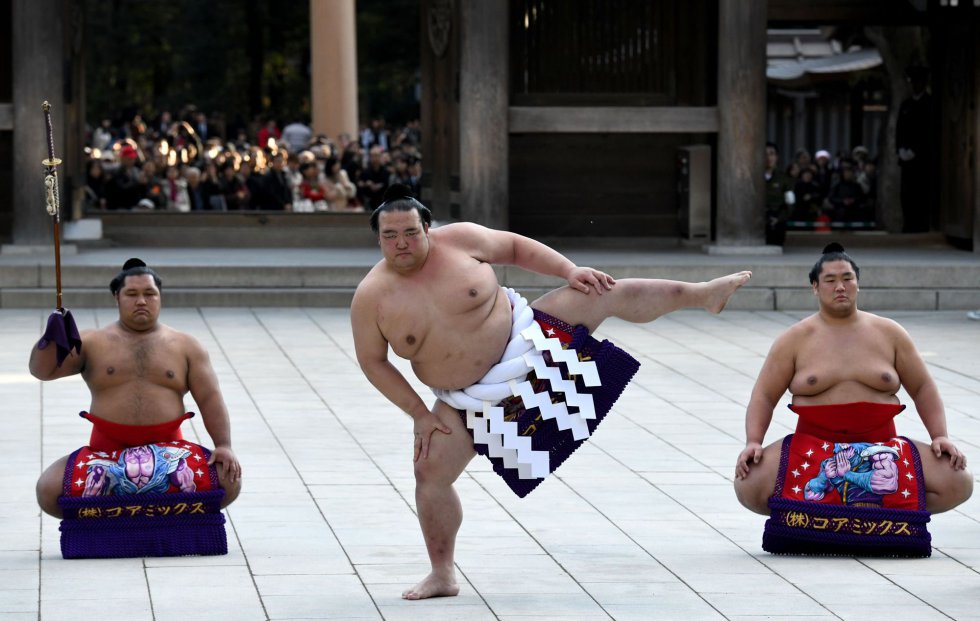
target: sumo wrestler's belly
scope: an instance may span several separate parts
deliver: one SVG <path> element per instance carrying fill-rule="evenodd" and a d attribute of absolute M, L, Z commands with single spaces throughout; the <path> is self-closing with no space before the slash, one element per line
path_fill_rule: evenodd
<path fill-rule="evenodd" d="M 412 357 L 412 367 L 417 377 L 429 387 L 450 390 L 462 389 L 475 383 L 485 375 L 500 359 L 509 339 L 511 322 L 510 307 L 505 306 L 485 320 L 461 330 L 433 330 L 426 336 L 425 341 L 416 356 Z"/>
<path fill-rule="evenodd" d="M 182 396 L 171 388 L 147 382 L 132 381 L 109 388 L 94 390 L 90 408 L 91 413 L 111 422 L 134 425 L 152 425 L 175 420 L 185 413 Z"/>

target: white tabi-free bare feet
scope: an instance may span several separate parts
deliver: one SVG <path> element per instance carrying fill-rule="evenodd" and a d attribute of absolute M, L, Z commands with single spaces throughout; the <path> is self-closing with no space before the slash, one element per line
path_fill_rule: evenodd
<path fill-rule="evenodd" d="M 407 590 L 402 593 L 402 598 L 409 600 L 417 600 L 438 597 L 456 596 L 459 592 L 459 586 L 454 577 L 447 578 L 439 576 L 434 573 L 430 573 L 427 577 L 413 587 Z"/>
<path fill-rule="evenodd" d="M 706 289 L 706 302 L 703 307 L 710 312 L 716 314 L 721 312 L 725 307 L 729 299 L 735 292 L 739 288 L 747 282 L 752 275 L 752 271 L 743 271 L 717 278 L 705 283 Z"/>

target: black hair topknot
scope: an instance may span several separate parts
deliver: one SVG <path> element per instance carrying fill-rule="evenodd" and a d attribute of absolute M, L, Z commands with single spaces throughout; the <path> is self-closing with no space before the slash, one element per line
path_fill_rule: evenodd
<path fill-rule="evenodd" d="M 843 246 L 837 242 L 830 242 L 823 248 L 821 257 L 817 261 L 809 273 L 809 281 L 811 285 L 817 282 L 822 271 L 822 267 L 824 263 L 841 260 L 848 261 L 853 268 L 856 280 L 860 278 L 860 269 L 853 259 L 847 254 Z"/>
<path fill-rule="evenodd" d="M 410 187 L 404 184 L 396 183 L 389 186 L 385 191 L 382 200 L 383 203 L 404 198 L 414 198 Z"/>
<path fill-rule="evenodd" d="M 109 286 L 111 293 L 115 296 L 123 286 L 127 277 L 132 276 L 147 274 L 151 275 L 158 289 L 162 289 L 162 281 L 158 274 L 151 268 L 148 267 L 145 262 L 138 258 L 129 258 L 123 265 L 121 270 L 112 280 Z"/>

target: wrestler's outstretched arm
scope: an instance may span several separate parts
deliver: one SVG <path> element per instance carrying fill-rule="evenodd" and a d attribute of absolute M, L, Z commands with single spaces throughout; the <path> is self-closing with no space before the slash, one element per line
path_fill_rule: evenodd
<path fill-rule="evenodd" d="M 186 346 L 188 365 L 188 386 L 191 394 L 198 406 L 206 429 L 214 444 L 214 449 L 207 465 L 217 464 L 221 478 L 230 477 L 230 481 L 237 481 L 241 478 L 242 468 L 231 446 L 230 418 L 218 385 L 218 381 L 207 352 L 201 344 L 192 336 L 183 333 Z"/>
<path fill-rule="evenodd" d="M 372 290 L 359 288 L 351 303 L 351 320 L 356 356 L 361 369 L 371 384 L 389 400 L 412 418 L 414 422 L 414 461 L 427 458 L 431 436 L 436 430 L 449 435 L 452 430 L 438 419 L 404 377 L 388 360 L 388 343 L 378 327 L 375 312 L 376 304 Z"/>
<path fill-rule="evenodd" d="M 739 455 L 736 464 L 736 479 L 743 479 L 748 475 L 751 465 L 760 463 L 763 456 L 763 442 L 772 418 L 773 412 L 779 400 L 789 387 L 795 370 L 794 341 L 793 328 L 776 339 L 769 352 L 755 384 L 746 413 L 746 445 Z"/>
<path fill-rule="evenodd" d="M 966 457 L 947 436 L 947 427 L 944 406 L 935 383 L 907 331 L 893 320 L 884 319 L 895 344 L 896 357 L 895 364 L 900 381 L 914 402 L 921 419 L 931 439 L 931 449 L 938 459 L 944 453 L 950 454 L 950 466 L 957 470 L 966 469 Z"/>
<path fill-rule="evenodd" d="M 559 252 L 533 239 L 509 232 L 491 229 L 472 223 L 457 223 L 441 228 L 443 236 L 451 238 L 453 243 L 467 249 L 471 256 L 488 263 L 514 265 L 526 270 L 545 275 L 554 276 L 566 280 L 571 287 L 587 294 L 594 290 L 601 295 L 604 291 L 612 289 L 616 281 L 610 275 L 592 268 L 578 266 Z"/>

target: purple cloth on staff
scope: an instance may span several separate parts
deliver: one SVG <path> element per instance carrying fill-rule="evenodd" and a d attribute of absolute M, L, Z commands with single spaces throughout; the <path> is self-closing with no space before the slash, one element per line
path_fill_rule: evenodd
<path fill-rule="evenodd" d="M 65 309 L 64 314 L 58 311 L 53 312 L 48 319 L 46 330 L 36 345 L 39 350 L 45 349 L 49 343 L 54 342 L 56 346 L 56 353 L 57 367 L 61 366 L 73 349 L 80 354 L 82 343 L 76 324 L 70 311 Z"/>

